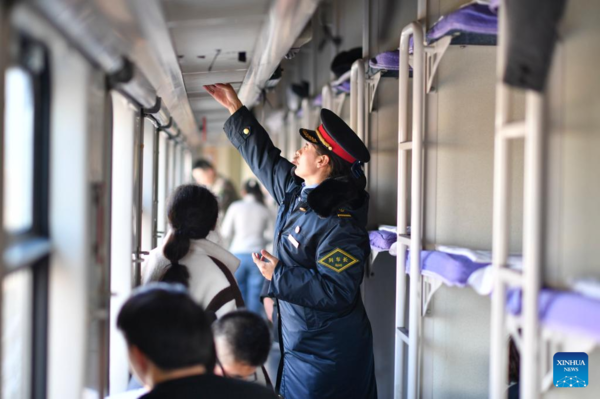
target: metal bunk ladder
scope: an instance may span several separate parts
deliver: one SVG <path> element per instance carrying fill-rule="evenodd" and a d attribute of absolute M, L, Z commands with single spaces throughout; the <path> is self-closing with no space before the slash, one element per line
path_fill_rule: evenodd
<path fill-rule="evenodd" d="M 425 64 L 424 29 L 420 23 L 414 22 L 403 29 L 400 40 L 398 152 L 398 175 L 397 220 L 398 244 L 396 274 L 396 313 L 394 398 L 404 398 L 404 345 L 408 345 L 407 398 L 417 399 L 419 395 L 419 369 L 422 298 L 422 280 L 420 270 L 420 258 L 422 243 L 422 223 L 423 139 L 425 116 Z M 409 40 L 412 35 L 414 41 L 414 53 L 412 57 L 413 74 L 412 133 L 410 140 L 408 134 L 409 120 L 408 115 L 409 103 Z M 408 293 L 409 319 L 407 327 L 405 322 L 407 279 L 405 268 L 406 251 L 410 248 L 410 279 Z M 409 150 L 412 152 L 410 180 L 408 174 Z M 410 193 L 410 211 L 407 207 Z M 410 235 L 407 234 L 410 220 Z"/>
<path fill-rule="evenodd" d="M 493 251 L 494 289 L 492 296 L 490 381 L 490 398 L 495 399 L 505 398 L 507 393 L 508 335 L 512 336 L 521 354 L 520 396 L 524 398 L 539 398 L 541 386 L 540 353 L 539 343 L 541 339 L 538 315 L 538 299 L 541 283 L 542 237 L 541 233 L 543 160 L 544 95 L 526 90 L 525 121 L 512 122 L 510 112 L 514 93 L 502 80 L 506 62 L 508 23 L 505 7 L 500 6 L 499 22 L 496 95 L 496 132 L 495 137 Z M 523 271 L 519 272 L 508 268 L 510 219 L 510 174 L 511 140 L 525 139 L 525 163 L 523 242 Z M 520 318 L 505 314 L 508 287 L 522 289 L 522 312 Z"/>

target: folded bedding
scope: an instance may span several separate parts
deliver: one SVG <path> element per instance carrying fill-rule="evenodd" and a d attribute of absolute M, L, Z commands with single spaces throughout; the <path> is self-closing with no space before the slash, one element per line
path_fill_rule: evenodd
<path fill-rule="evenodd" d="M 583 335 L 594 339 L 600 341 L 600 300 L 588 297 L 572 291 L 561 291 L 547 288 L 540 291 L 538 304 L 539 308 L 539 317 L 542 325 L 553 330 L 565 333 L 572 334 Z M 507 302 L 507 310 L 512 314 L 517 315 L 521 313 L 522 309 L 522 291 L 518 289 L 514 289 L 508 291 Z"/>
<path fill-rule="evenodd" d="M 396 233 L 388 231 L 382 230 L 378 230 L 374 231 L 370 231 L 369 236 L 371 248 L 375 251 L 389 251 L 393 244 L 397 241 L 397 237 Z"/>
<path fill-rule="evenodd" d="M 441 17 L 432 27 L 427 34 L 427 39 L 428 43 L 434 42 L 447 35 L 452 35 L 459 34 L 463 35 L 467 34 L 488 35 L 494 38 L 494 43 L 497 34 L 498 26 L 498 21 L 497 14 L 490 9 L 489 5 L 475 2 L 466 5 L 447 15 Z M 494 44 L 489 42 L 489 38 L 481 38 L 478 40 L 476 36 L 471 36 L 466 43 L 463 39 L 457 39 L 461 42 L 453 44 Z"/>
<path fill-rule="evenodd" d="M 421 275 L 442 280 L 445 285 L 451 286 L 464 287 L 468 284 L 468 280 L 471 274 L 479 269 L 487 266 L 487 264 L 478 263 L 474 262 L 466 256 L 451 254 L 439 251 L 421 251 Z M 410 255 L 408 250 L 406 262 L 406 272 L 409 273 L 410 269 Z"/>
<path fill-rule="evenodd" d="M 455 11 L 447 15 L 441 17 L 426 34 L 426 39 L 427 43 L 432 43 L 447 35 L 457 36 L 453 39 L 452 44 L 475 45 L 495 45 L 498 26 L 497 14 L 490 8 L 490 4 L 479 2 L 472 2 L 461 7 Z M 370 59 L 369 65 L 374 70 L 399 71 L 399 50 L 392 50 L 381 53 Z M 413 54 L 413 38 L 411 37 L 409 43 L 409 53 Z"/>

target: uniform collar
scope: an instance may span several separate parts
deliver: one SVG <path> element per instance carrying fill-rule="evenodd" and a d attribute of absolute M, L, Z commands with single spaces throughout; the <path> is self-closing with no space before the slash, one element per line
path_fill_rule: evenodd
<path fill-rule="evenodd" d="M 307 201 L 308 194 L 320 184 L 307 185 L 304 183 L 302 183 L 302 188 L 300 197 L 302 201 Z"/>

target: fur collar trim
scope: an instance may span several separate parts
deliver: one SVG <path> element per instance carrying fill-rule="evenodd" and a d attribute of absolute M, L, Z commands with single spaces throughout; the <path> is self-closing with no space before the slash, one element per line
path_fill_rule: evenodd
<path fill-rule="evenodd" d="M 327 179 L 318 186 L 309 192 L 307 199 L 308 204 L 320 217 L 327 217 L 337 213 L 339 208 L 358 209 L 364 204 L 366 193 L 351 177 L 340 177 L 342 178 Z"/>

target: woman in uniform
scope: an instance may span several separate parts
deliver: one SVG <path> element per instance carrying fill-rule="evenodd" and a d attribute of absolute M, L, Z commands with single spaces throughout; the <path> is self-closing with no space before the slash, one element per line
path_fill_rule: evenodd
<path fill-rule="evenodd" d="M 280 395 L 287 399 L 329 398 L 368 399 L 377 398 L 371 327 L 361 299 L 360 286 L 370 249 L 366 224 L 369 198 L 365 189 L 366 181 L 361 165 L 371 159 L 367 148 L 345 122 L 325 108 L 321 112 L 321 125 L 315 130 L 300 129 L 300 133 L 307 143 L 296 152 L 292 162 L 282 158 L 266 132 L 247 108 L 242 105 L 233 88 L 225 83 L 204 87 L 218 102 L 229 110 L 231 117 L 226 121 L 224 129 L 229 139 L 280 206 L 277 218 L 274 244 L 275 256 L 264 250 L 258 255 L 253 255 L 254 261 L 269 282 L 268 295 L 278 301 L 280 316 L 280 340 L 283 350 L 277 384 Z"/>

